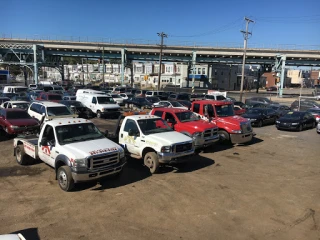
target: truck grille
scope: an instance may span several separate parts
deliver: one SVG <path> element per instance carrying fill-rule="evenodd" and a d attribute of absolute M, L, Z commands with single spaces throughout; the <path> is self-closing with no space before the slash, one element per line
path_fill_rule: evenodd
<path fill-rule="evenodd" d="M 181 144 L 177 144 L 175 147 L 175 152 L 183 152 L 188 151 L 192 149 L 192 143 L 185 143 Z"/>
<path fill-rule="evenodd" d="M 241 129 L 244 134 L 247 133 L 252 132 L 252 130 L 251 123 L 249 122 L 244 122 L 246 123 L 241 123 Z"/>
<path fill-rule="evenodd" d="M 217 128 L 213 128 L 211 129 L 205 130 L 203 134 L 204 139 L 205 138 L 217 135 L 218 133 L 218 129 Z"/>
<path fill-rule="evenodd" d="M 111 153 L 95 156 L 93 156 L 89 158 L 87 163 L 90 170 L 98 170 L 106 168 L 119 162 L 119 153 L 117 152 L 113 152 L 115 153 Z"/>

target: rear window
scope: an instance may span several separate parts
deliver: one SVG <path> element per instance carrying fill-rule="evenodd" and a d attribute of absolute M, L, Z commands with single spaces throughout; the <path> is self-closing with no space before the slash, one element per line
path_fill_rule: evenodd
<path fill-rule="evenodd" d="M 59 107 L 49 107 L 47 108 L 47 112 L 48 116 L 57 116 L 66 115 L 70 115 L 72 114 L 69 109 L 65 106 L 61 106 Z"/>

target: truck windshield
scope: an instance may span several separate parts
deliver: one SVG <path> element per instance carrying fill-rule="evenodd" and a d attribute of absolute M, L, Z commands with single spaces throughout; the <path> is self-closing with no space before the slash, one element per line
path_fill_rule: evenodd
<path fill-rule="evenodd" d="M 114 99 L 111 97 L 97 97 L 98 103 L 101 104 L 108 104 L 115 103 Z"/>
<path fill-rule="evenodd" d="M 168 132 L 173 131 L 171 127 L 163 120 L 160 118 L 152 118 L 150 119 L 146 119 L 138 120 L 138 123 L 140 128 L 144 135 L 152 134 L 157 133 Z"/>
<path fill-rule="evenodd" d="M 103 134 L 99 131 L 93 123 L 83 123 L 79 124 L 75 124 L 59 126 L 56 127 L 56 131 L 59 144 L 61 145 L 68 144 L 76 142 L 80 142 L 85 141 L 98 139 L 105 138 Z"/>
<path fill-rule="evenodd" d="M 49 107 L 47 108 L 47 112 L 48 116 L 57 116 L 68 115 L 72 115 L 72 114 L 69 109 L 65 106 L 60 106 L 62 107 Z"/>
<path fill-rule="evenodd" d="M 234 113 L 233 106 L 230 104 L 226 105 L 215 106 L 217 115 L 219 117 L 223 117 L 234 116 Z"/>
<path fill-rule="evenodd" d="M 176 115 L 181 122 L 186 122 L 195 121 L 199 120 L 199 117 L 194 113 L 190 111 L 191 112 L 187 111 L 185 112 L 180 112 L 176 113 Z"/>

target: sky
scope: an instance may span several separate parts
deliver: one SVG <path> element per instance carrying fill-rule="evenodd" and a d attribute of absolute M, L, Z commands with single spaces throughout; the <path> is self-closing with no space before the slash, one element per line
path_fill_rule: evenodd
<path fill-rule="evenodd" d="M 98 0 L 72 0 L 27 0 L 3 0 L 1 13 L 2 19 L 0 30 L 1 37 L 7 36 L 35 38 L 42 37 L 53 39 L 66 39 L 97 40 L 102 39 L 115 42 L 131 41 L 157 43 L 160 39 L 157 33 L 162 32 L 166 33 L 165 43 L 169 44 L 178 43 L 185 45 L 191 45 L 195 44 L 204 46 L 243 45 L 243 35 L 239 30 L 245 30 L 244 16 L 256 21 L 249 24 L 249 31 L 253 33 L 248 41 L 248 46 L 264 47 L 284 45 L 288 47 L 295 45 L 316 45 L 320 50 L 320 0 L 287 0 L 279 1 L 271 0 L 267 1 L 251 0 L 225 0 L 221 1 L 203 0 L 194 1 L 186 0 L 164 0 L 158 1 L 148 0 Z"/>

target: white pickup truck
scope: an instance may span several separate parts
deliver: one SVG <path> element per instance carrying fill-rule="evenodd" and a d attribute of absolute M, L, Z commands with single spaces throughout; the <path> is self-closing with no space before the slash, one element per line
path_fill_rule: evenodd
<path fill-rule="evenodd" d="M 125 150 L 127 154 L 131 157 L 144 160 L 144 164 L 149 168 L 151 173 L 157 173 L 160 164 L 164 164 L 179 163 L 189 161 L 193 155 L 195 149 L 193 139 L 184 134 L 174 131 L 164 120 L 159 117 L 150 115 L 131 115 L 125 117 L 120 125 L 120 118 L 117 126 L 118 130 L 115 136 L 113 136 Z"/>
<path fill-rule="evenodd" d="M 21 165 L 26 165 L 31 159 L 39 159 L 55 169 L 56 175 L 60 188 L 65 191 L 69 191 L 73 189 L 75 183 L 84 181 L 95 180 L 110 175 L 119 175 L 126 161 L 124 151 L 122 147 L 108 139 L 101 133 L 91 121 L 79 118 L 55 119 L 45 122 L 39 135 L 29 136 L 20 136 L 14 139 L 14 153 L 17 162 Z"/>

